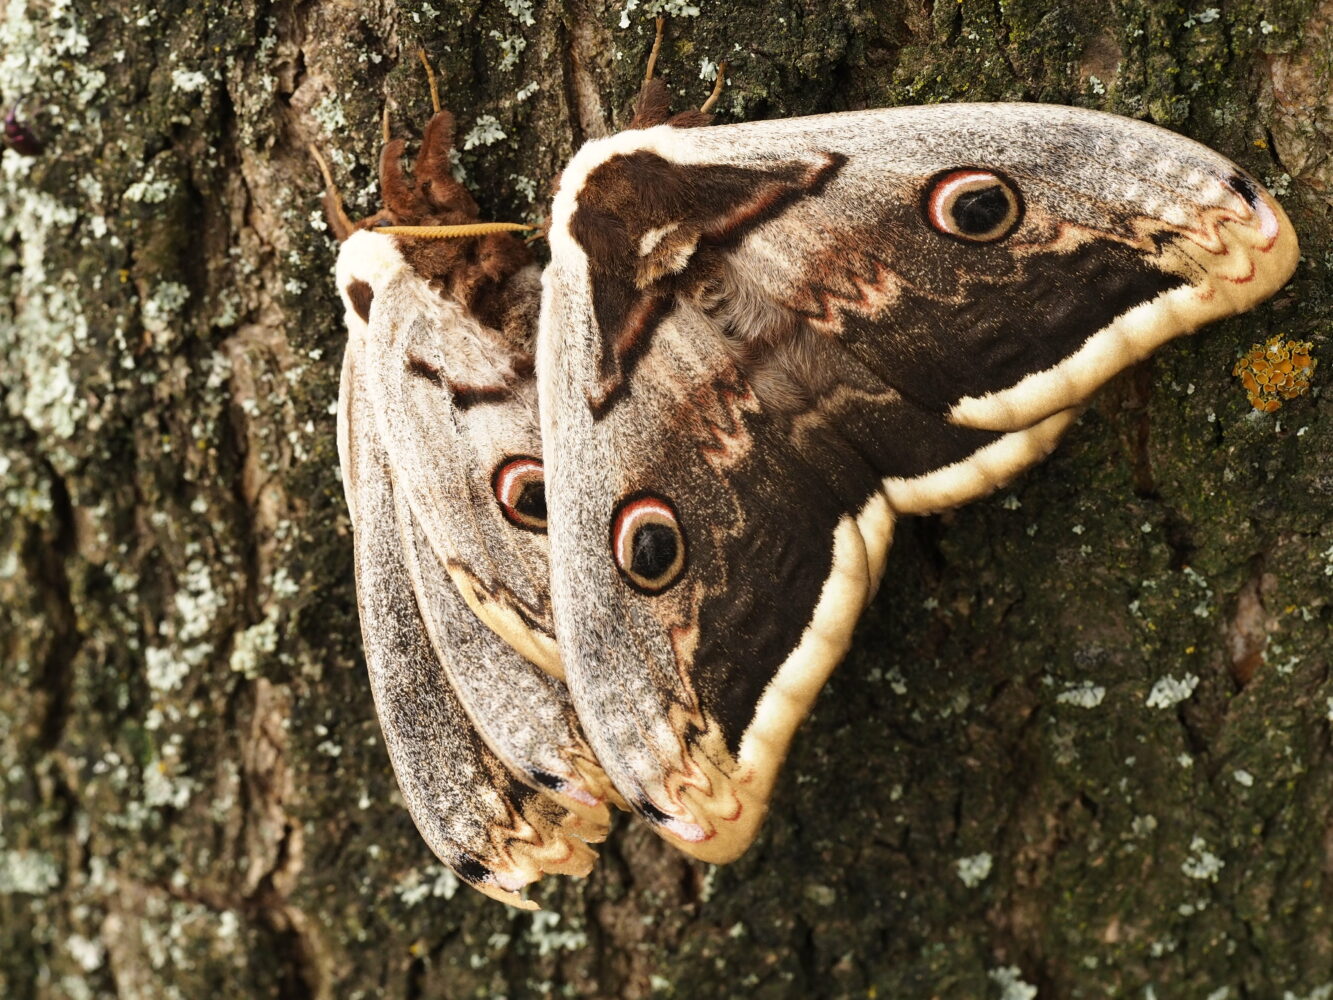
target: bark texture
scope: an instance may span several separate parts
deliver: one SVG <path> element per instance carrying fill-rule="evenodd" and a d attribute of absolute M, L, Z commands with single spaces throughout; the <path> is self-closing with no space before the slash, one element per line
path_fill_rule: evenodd
<path fill-rule="evenodd" d="M 0 13 L 0 95 L 22 108 L 45 153 L 0 156 L 0 989 L 5 998 L 499 997 L 1270 998 L 1333 997 L 1333 635 L 1333 409 L 1318 385 L 1333 368 L 1333 4 L 1326 0 L 1213 0 L 1217 7 L 1148 0 L 739 0 L 336 1 L 11 0 Z M 381 108 L 409 136 L 430 111 L 417 45 L 442 64 L 443 97 L 460 119 L 461 167 L 492 218 L 540 217 L 552 177 L 582 140 L 614 129 L 641 76 L 658 8 L 672 14 L 660 67 L 684 108 L 708 93 L 700 67 L 728 59 L 723 121 L 955 99 L 1053 100 L 1143 117 L 1194 136 L 1244 164 L 1284 200 L 1305 252 L 1294 282 L 1268 306 L 1173 345 L 1106 388 L 1052 459 L 995 497 L 950 515 L 903 523 L 880 594 L 796 746 L 759 842 L 738 864 L 714 870 L 682 859 L 637 825 L 620 824 L 592 877 L 543 890 L 548 912 L 524 916 L 463 890 L 432 859 L 398 800 L 363 676 L 332 416 L 343 337 L 310 142 L 330 157 L 354 215 L 372 209 Z M 1315 341 L 1316 390 L 1272 415 L 1254 413 L 1229 370 L 1251 343 L 1275 334 Z"/>

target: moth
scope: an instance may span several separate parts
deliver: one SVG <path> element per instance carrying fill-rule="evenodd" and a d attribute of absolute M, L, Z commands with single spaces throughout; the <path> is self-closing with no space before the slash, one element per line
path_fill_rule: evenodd
<path fill-rule="evenodd" d="M 391 760 L 414 820 L 436 853 L 479 890 L 516 905 L 531 905 L 517 893 L 543 873 L 586 873 L 612 804 L 627 806 L 683 852 L 713 863 L 735 859 L 755 837 L 793 734 L 838 660 L 881 577 L 897 517 L 949 508 L 995 489 L 1046 455 L 1097 387 L 1168 340 L 1263 301 L 1291 275 L 1297 239 L 1280 206 L 1251 178 L 1217 153 L 1163 129 L 1101 113 L 1044 105 L 939 105 L 705 127 L 706 115 L 667 116 L 662 87 L 647 85 L 630 130 L 583 146 L 561 174 L 549 218 L 550 263 L 540 275 L 513 237 L 488 234 L 435 241 L 431 227 L 474 223 L 477 206 L 447 172 L 451 119 L 431 120 L 409 184 L 399 165 L 402 143 L 389 143 L 380 166 L 385 210 L 345 231 L 337 275 L 350 329 L 339 403 L 339 449 L 356 538 L 357 585 L 368 667 Z"/>
<path fill-rule="evenodd" d="M 336 273 L 349 327 L 338 405 L 338 447 L 346 498 L 354 529 L 356 581 L 366 661 L 386 746 L 407 807 L 428 845 L 461 879 L 486 894 L 518 907 L 536 908 L 518 892 L 545 873 L 586 874 L 609 824 L 607 799 L 616 797 L 580 730 L 563 684 L 533 663 L 557 664 L 550 613 L 541 466 L 531 354 L 540 278 L 525 246 L 506 232 L 447 242 L 404 239 L 383 231 L 397 226 L 477 226 L 477 205 L 449 173 L 454 119 L 439 111 L 427 125 L 411 178 L 402 168 L 403 140 L 386 143 L 379 163 L 383 210 L 353 225 L 332 192 L 325 207 L 341 244 Z M 514 645 L 480 622 L 469 606 L 485 605 Z"/>

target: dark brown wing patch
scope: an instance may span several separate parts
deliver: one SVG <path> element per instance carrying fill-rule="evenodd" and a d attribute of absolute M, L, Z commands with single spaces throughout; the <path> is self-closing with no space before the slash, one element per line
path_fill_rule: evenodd
<path fill-rule="evenodd" d="M 363 280 L 354 280 L 347 285 L 345 291 L 349 301 L 356 313 L 363 322 L 369 323 L 370 310 L 374 295 L 371 286 Z"/>
<path fill-rule="evenodd" d="M 515 399 L 515 384 L 531 377 L 532 371 L 531 359 L 521 355 L 512 379 L 484 384 L 461 383 L 450 379 L 434 364 L 417 353 L 409 352 L 406 360 L 407 370 L 413 376 L 427 380 L 448 393 L 456 410 L 466 410 L 479 404 L 511 402 Z"/>
<path fill-rule="evenodd" d="M 1153 250 L 1135 248 L 1110 238 L 1094 238 L 1073 249 L 1036 246 L 1020 258 L 999 247 L 977 245 L 927 234 L 936 244 L 933 258 L 907 238 L 891 244 L 883 233 L 909 233 L 916 220 L 900 210 L 847 242 L 859 252 L 831 252 L 809 269 L 812 276 L 805 301 L 791 303 L 798 313 L 818 327 L 838 329 L 840 344 L 882 381 L 929 411 L 946 412 L 959 399 L 1008 388 L 1032 372 L 1050 368 L 1079 349 L 1086 340 L 1117 317 L 1188 280 L 1162 268 Z M 889 278 L 898 283 L 899 293 L 889 308 L 868 306 L 864 290 Z M 782 350 L 768 352 L 761 364 L 781 363 Z M 941 260 L 952 266 L 941 267 L 920 260 Z"/>
<path fill-rule="evenodd" d="M 841 154 L 820 154 L 807 161 L 790 161 L 757 169 L 724 165 L 679 165 L 649 151 L 614 156 L 590 172 L 578 195 L 578 207 L 570 222 L 570 232 L 587 254 L 591 273 L 592 297 L 601 339 L 598 389 L 588 397 L 590 407 L 598 418 L 617 400 L 671 299 L 691 292 L 717 268 L 718 253 L 735 244 L 751 230 L 800 199 L 817 195 L 846 162 Z"/>

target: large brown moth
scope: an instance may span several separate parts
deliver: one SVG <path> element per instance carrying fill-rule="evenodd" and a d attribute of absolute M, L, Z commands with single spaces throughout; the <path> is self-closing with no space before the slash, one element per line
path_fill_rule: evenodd
<path fill-rule="evenodd" d="M 540 454 L 531 354 L 538 298 L 538 272 L 523 244 L 504 232 L 435 242 L 394 235 L 393 226 L 466 226 L 477 223 L 477 205 L 450 174 L 453 118 L 439 110 L 427 126 L 411 179 L 401 169 L 402 140 L 386 143 L 379 168 L 384 210 L 353 225 L 332 193 L 326 206 L 341 245 L 336 273 L 349 331 L 338 406 L 338 442 L 345 491 L 354 529 L 357 590 L 367 664 L 386 746 L 410 813 L 429 846 L 468 884 L 516 907 L 536 908 L 517 892 L 544 873 L 586 874 L 595 856 L 585 842 L 604 838 L 609 819 L 605 800 L 613 793 L 580 731 L 563 685 L 481 623 L 468 605 L 484 605 L 529 659 L 558 667 L 551 630 Z"/>
<path fill-rule="evenodd" d="M 659 124 L 587 143 L 564 169 L 552 207 L 536 361 L 545 467 L 555 631 L 572 700 L 592 748 L 624 800 L 680 849 L 709 862 L 731 861 L 753 840 L 793 733 L 849 644 L 852 631 L 880 578 L 897 516 L 940 510 L 989 492 L 1046 455 L 1096 387 L 1172 338 L 1263 301 L 1294 271 L 1298 242 L 1280 206 L 1253 180 L 1216 152 L 1155 126 L 1086 110 L 1044 105 L 976 104 L 899 108 L 700 128 Z"/>
<path fill-rule="evenodd" d="M 472 224 L 477 206 L 448 173 L 451 119 L 432 119 L 410 184 L 399 167 L 401 142 L 387 145 L 380 169 L 386 210 L 354 227 L 331 210 L 344 241 L 337 273 L 350 331 L 339 408 L 339 449 L 356 535 L 357 581 L 368 665 L 390 756 L 413 817 L 435 852 L 484 893 L 528 907 L 516 891 L 545 872 L 587 872 L 611 802 L 625 802 L 682 850 L 708 861 L 732 860 L 754 839 L 791 737 L 838 660 L 882 573 L 896 517 L 954 506 L 994 489 L 1045 455 L 1098 385 L 1173 337 L 1258 303 L 1287 280 L 1297 256 L 1294 232 L 1274 199 L 1225 158 L 1173 133 L 1110 115 L 1043 105 L 964 105 L 896 109 L 707 128 L 699 112 L 669 119 L 661 86 L 647 85 L 630 130 L 586 145 L 563 171 L 553 206 L 538 320 L 536 270 L 509 235 L 436 242 L 394 228 Z"/>

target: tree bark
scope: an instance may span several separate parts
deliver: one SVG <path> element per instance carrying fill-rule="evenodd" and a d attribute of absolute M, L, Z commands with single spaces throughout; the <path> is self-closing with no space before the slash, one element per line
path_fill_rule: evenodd
<path fill-rule="evenodd" d="M 1151 0 L 844 0 L 832 2 L 672 0 L 343 3 L 33 0 L 0 13 L 0 87 L 46 148 L 38 157 L 0 156 L 0 596 L 0 995 L 11 998 L 489 997 L 1316 998 L 1333 996 L 1333 680 L 1330 676 L 1333 565 L 1333 417 L 1319 388 L 1270 415 L 1253 412 L 1230 369 L 1250 344 L 1277 333 L 1327 350 L 1333 295 L 1333 1 L 1217 0 L 1217 8 Z M 659 67 L 683 110 L 707 96 L 704 62 L 729 61 L 722 121 L 921 102 L 1005 99 L 1077 104 L 1145 118 L 1194 136 L 1243 164 L 1284 200 L 1305 252 L 1294 281 L 1269 305 L 1174 344 L 1107 386 L 1050 460 L 995 496 L 952 514 L 902 523 L 882 588 L 848 656 L 798 737 L 760 840 L 740 862 L 718 869 L 686 861 L 639 825 L 621 820 L 590 879 L 548 881 L 542 914 L 520 914 L 457 887 L 416 834 L 393 785 L 364 676 L 332 419 L 343 334 L 310 142 L 330 158 L 353 215 L 371 212 L 382 107 L 397 135 L 415 135 L 430 113 L 418 45 L 440 65 L 443 100 L 459 116 L 460 166 L 489 218 L 541 218 L 553 178 L 579 143 L 620 126 L 646 62 L 657 7 L 672 14 Z"/>

